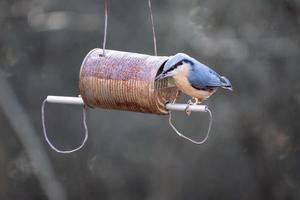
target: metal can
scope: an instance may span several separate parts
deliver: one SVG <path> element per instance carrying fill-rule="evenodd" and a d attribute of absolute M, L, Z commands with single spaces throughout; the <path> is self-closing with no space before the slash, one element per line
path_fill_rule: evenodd
<path fill-rule="evenodd" d="M 169 113 L 165 106 L 167 102 L 171 102 L 176 99 L 179 93 L 177 87 L 168 87 L 167 80 L 155 81 L 155 78 L 162 69 L 164 64 L 168 59 L 170 57 L 158 56 L 154 56 L 142 54 L 110 50 L 105 50 L 105 56 L 102 55 L 102 49 L 93 49 L 86 56 L 82 64 L 80 72 L 80 93 L 85 104 L 91 107 L 96 107 L 148 113 L 159 114 L 161 115 Z"/>

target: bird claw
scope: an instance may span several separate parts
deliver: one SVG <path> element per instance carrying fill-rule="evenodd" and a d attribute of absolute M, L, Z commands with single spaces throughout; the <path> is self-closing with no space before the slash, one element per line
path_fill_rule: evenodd
<path fill-rule="evenodd" d="M 193 105 L 193 102 L 190 100 L 192 99 L 188 100 L 187 105 L 185 109 L 185 111 L 188 117 L 189 116 L 191 115 L 191 111 L 188 110 L 191 105 Z"/>
<path fill-rule="evenodd" d="M 189 116 L 191 115 L 191 111 L 188 110 L 191 105 L 196 105 L 200 103 L 197 98 L 193 98 L 194 102 L 190 99 L 191 100 L 188 100 L 187 104 L 188 104 L 185 109 L 185 111 L 188 117 Z"/>

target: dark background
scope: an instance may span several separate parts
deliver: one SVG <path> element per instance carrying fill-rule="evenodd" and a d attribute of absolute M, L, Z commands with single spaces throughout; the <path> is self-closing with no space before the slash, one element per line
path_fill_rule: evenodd
<path fill-rule="evenodd" d="M 157 35 L 158 55 L 172 55 L 179 52 L 184 52 L 196 58 L 230 79 L 234 88 L 233 92 L 220 90 L 206 102 L 215 116 L 210 138 L 204 145 L 196 146 L 176 136 L 168 124 L 166 117 L 136 113 L 98 109 L 89 109 L 87 119 L 90 135 L 87 145 L 78 152 L 68 155 L 61 155 L 51 150 L 42 136 L 40 106 L 46 95 L 79 95 L 78 76 L 81 63 L 88 51 L 102 45 L 104 21 L 102 0 L 0 0 L 0 190 L 0 200 L 21 199 L 25 200 L 40 199 L 150 199 L 284 199 L 289 200 L 300 199 L 300 151 L 299 147 L 300 113 L 300 36 L 300 2 L 296 0 L 171 0 L 165 1 L 153 0 L 152 5 Z M 107 48 L 149 54 L 153 53 L 151 30 L 147 1 L 135 0 L 129 1 L 109 0 L 109 16 Z M 46 118 L 50 138 L 56 146 L 66 149 L 74 147 L 83 139 L 82 133 L 81 108 L 77 106 L 47 105 Z M 194 113 L 189 118 L 183 113 L 176 113 L 175 118 L 179 128 L 186 134 L 199 139 L 204 137 L 208 120 L 207 115 Z"/>

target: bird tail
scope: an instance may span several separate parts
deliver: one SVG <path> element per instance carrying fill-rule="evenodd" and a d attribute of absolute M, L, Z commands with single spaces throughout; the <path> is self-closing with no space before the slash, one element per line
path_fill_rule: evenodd
<path fill-rule="evenodd" d="M 220 78 L 222 84 L 221 87 L 225 89 L 231 90 L 232 91 L 233 90 L 232 86 L 230 82 L 226 77 L 222 76 Z"/>

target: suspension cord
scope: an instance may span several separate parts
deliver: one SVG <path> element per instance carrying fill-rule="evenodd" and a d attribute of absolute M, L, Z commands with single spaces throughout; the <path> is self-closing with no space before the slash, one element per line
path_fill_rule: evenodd
<path fill-rule="evenodd" d="M 107 33 L 108 15 L 108 0 L 104 0 L 104 10 L 105 18 L 104 29 L 104 33 L 102 49 L 103 51 L 102 56 L 105 56 L 106 43 L 107 37 Z M 151 4 L 151 0 L 148 0 L 148 4 L 150 13 L 151 24 L 152 30 L 153 41 L 154 49 L 154 55 L 157 56 L 157 47 L 156 36 L 154 24 L 152 8 Z"/>
<path fill-rule="evenodd" d="M 105 56 L 106 40 L 107 40 L 107 31 L 108 15 L 108 0 L 104 0 L 104 13 L 105 17 L 104 30 L 103 44 L 102 49 L 103 51 L 102 56 Z"/>
<path fill-rule="evenodd" d="M 148 4 L 149 8 L 151 21 L 152 31 L 153 39 L 154 51 L 154 55 L 157 56 L 157 49 L 156 36 L 154 24 L 153 15 L 152 11 L 151 0 L 148 0 Z"/>

